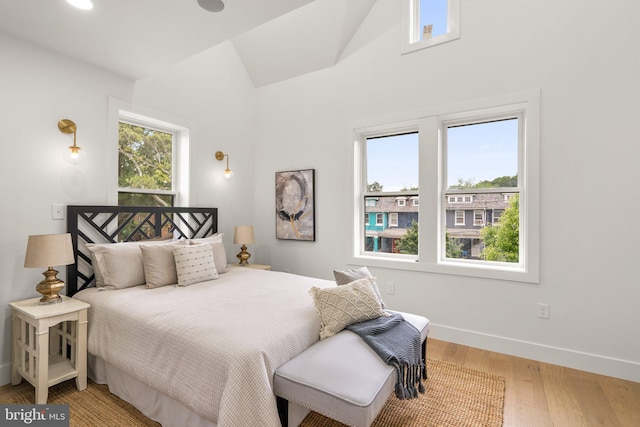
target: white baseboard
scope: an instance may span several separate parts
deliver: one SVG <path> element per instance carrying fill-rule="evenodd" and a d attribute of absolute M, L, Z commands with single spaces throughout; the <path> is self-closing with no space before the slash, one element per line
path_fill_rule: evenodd
<path fill-rule="evenodd" d="M 632 361 L 620 359 L 542 344 L 472 331 L 435 324 L 431 324 L 429 337 L 440 340 L 524 358 L 590 372 L 636 382 L 640 382 L 640 363 Z"/>
<path fill-rule="evenodd" d="M 0 365 L 0 385 L 5 385 L 10 383 L 11 381 L 11 365 L 10 363 L 6 363 L 2 365 Z"/>

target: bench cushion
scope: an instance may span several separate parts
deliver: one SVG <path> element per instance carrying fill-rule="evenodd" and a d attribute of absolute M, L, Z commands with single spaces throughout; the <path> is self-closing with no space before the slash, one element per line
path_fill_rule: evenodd
<path fill-rule="evenodd" d="M 274 378 L 274 394 L 349 425 L 369 427 L 386 402 L 394 389 L 396 377 L 394 368 L 384 363 L 380 357 L 356 334 L 346 329 L 339 333 L 316 343 L 278 369 Z M 423 317 L 406 313 L 401 313 L 405 319 L 411 323 L 420 331 L 422 340 L 426 339 L 429 328 L 429 320 Z"/>

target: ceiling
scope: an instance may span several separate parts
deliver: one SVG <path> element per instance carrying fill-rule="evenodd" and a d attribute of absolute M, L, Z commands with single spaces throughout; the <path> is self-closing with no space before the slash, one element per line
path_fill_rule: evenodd
<path fill-rule="evenodd" d="M 225 0 L 225 9 L 218 13 L 208 12 L 199 7 L 196 0 L 93 0 L 94 8 L 88 11 L 76 9 L 63 0 L 0 0 L 0 31 L 86 62 L 131 79 L 139 79 L 226 41 L 232 41 L 255 86 L 262 86 L 333 65 L 377 0 Z"/>

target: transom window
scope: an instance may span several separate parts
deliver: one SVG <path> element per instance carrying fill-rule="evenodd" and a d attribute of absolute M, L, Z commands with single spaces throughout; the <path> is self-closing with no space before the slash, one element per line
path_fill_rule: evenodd
<path fill-rule="evenodd" d="M 460 37 L 460 0 L 403 0 L 403 53 L 411 52 L 457 39 Z"/>

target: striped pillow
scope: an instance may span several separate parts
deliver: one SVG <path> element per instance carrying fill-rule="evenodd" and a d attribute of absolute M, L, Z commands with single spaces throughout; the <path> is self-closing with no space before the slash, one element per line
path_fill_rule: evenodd
<path fill-rule="evenodd" d="M 174 248 L 173 253 L 175 261 L 178 282 L 178 286 L 188 286 L 193 284 L 210 280 L 218 279 L 219 275 L 216 269 L 213 254 L 213 249 L 211 245 L 194 245 Z"/>

